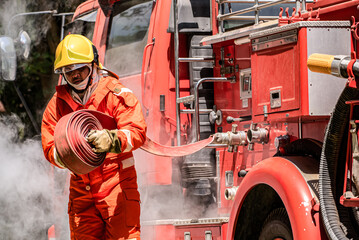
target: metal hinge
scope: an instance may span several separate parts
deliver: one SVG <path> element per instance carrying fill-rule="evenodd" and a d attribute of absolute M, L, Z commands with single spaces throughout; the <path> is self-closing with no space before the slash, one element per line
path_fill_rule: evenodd
<path fill-rule="evenodd" d="M 279 33 L 267 36 L 254 39 L 252 39 L 252 51 L 257 51 L 271 48 L 297 42 L 298 37 L 297 36 L 297 29 Z"/>

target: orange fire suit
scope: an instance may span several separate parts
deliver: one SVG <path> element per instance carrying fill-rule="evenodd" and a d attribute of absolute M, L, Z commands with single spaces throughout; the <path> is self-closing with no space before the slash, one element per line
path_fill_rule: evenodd
<path fill-rule="evenodd" d="M 46 159 L 57 167 L 54 157 L 54 130 L 57 123 L 62 116 L 80 109 L 90 109 L 99 111 L 114 117 L 117 123 L 118 137 L 121 142 L 121 154 L 108 153 L 103 164 L 88 174 L 81 175 L 71 174 L 68 210 L 71 234 L 71 239 L 82 239 L 86 240 L 99 239 L 140 239 L 140 197 L 137 187 L 137 179 L 132 151 L 141 146 L 145 140 L 146 125 L 143 116 L 140 104 L 132 92 L 119 83 L 117 79 L 110 77 L 105 77 L 100 80 L 97 87 L 85 105 L 81 105 L 73 100 L 70 94 L 70 88 L 66 85 L 56 86 L 56 92 L 48 104 L 43 114 L 42 129 L 42 145 Z"/>

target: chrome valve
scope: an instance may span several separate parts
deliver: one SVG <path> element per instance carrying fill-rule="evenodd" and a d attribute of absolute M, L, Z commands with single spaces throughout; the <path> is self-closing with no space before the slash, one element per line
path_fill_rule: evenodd
<path fill-rule="evenodd" d="M 226 201 L 227 200 L 234 200 L 238 187 L 239 186 L 233 186 L 235 187 L 227 188 L 226 188 L 224 193 Z"/>
<path fill-rule="evenodd" d="M 216 133 L 214 136 L 214 143 L 219 144 L 235 145 L 242 145 L 242 146 L 247 144 L 247 133 L 244 131 L 239 131 L 235 133 L 231 132 L 221 133 Z"/>
<path fill-rule="evenodd" d="M 268 129 L 264 128 L 260 128 L 256 127 L 257 126 L 253 124 L 249 130 L 247 132 L 247 141 L 250 143 L 256 143 L 254 142 L 265 144 L 263 143 L 268 143 L 269 139 L 269 133 Z"/>

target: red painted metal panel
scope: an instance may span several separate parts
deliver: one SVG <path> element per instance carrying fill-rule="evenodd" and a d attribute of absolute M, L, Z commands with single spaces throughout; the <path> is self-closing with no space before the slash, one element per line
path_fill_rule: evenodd
<path fill-rule="evenodd" d="M 225 195 L 224 193 L 226 188 L 225 183 L 225 172 L 228 171 L 233 171 L 233 180 L 234 186 L 238 186 L 239 182 L 238 173 L 241 169 L 241 167 L 239 167 L 243 161 L 243 154 L 236 152 L 238 153 L 230 153 L 225 150 L 220 150 L 220 153 L 219 151 L 221 161 L 220 162 L 220 188 L 219 197 L 218 197 L 221 203 L 221 205 L 219 209 L 218 210 L 219 214 L 227 214 L 231 209 L 233 204 L 233 200 L 227 200 L 225 199 Z M 239 150 L 241 153 L 242 151 L 241 146 Z"/>
<path fill-rule="evenodd" d="M 278 47 L 252 53 L 252 70 L 253 100 L 253 115 L 264 115 L 264 106 L 266 106 L 268 113 L 280 112 L 297 109 L 300 107 L 299 94 L 299 53 L 298 46 L 294 44 Z M 281 90 L 281 107 L 275 108 L 271 108 L 270 101 L 270 92 L 274 90 Z"/>
<path fill-rule="evenodd" d="M 305 28 L 300 28 L 298 32 L 298 42 L 300 61 L 299 59 L 300 76 L 300 80 L 301 102 L 301 111 L 303 115 L 309 115 L 309 101 L 308 76 L 307 57 L 308 59 L 307 53 L 308 49 L 307 48 L 307 29 Z"/>
<path fill-rule="evenodd" d="M 248 98 L 248 106 L 243 108 L 243 101 L 240 97 L 240 70 L 250 68 L 250 48 L 249 43 L 238 46 L 235 46 L 233 42 L 231 44 L 233 45 L 229 45 L 228 41 L 225 45 L 214 46 L 214 53 L 216 57 L 216 65 L 214 69 L 214 73 L 217 77 L 221 76 L 224 70 L 222 66 L 219 64 L 221 60 L 221 50 L 223 47 L 225 59 L 224 64 L 224 68 L 232 67 L 234 72 L 231 74 L 225 74 L 224 76 L 228 78 L 232 77 L 236 77 L 236 83 L 214 83 L 215 100 L 215 104 L 222 112 L 224 121 L 229 116 L 236 118 L 251 115 L 251 104 L 252 100 Z"/>
<path fill-rule="evenodd" d="M 221 228 L 221 240 L 225 240 L 226 239 L 228 227 L 228 223 L 224 223 Z"/>
<path fill-rule="evenodd" d="M 175 232 L 175 239 L 178 240 L 183 240 L 184 238 L 184 234 L 185 232 L 189 232 L 191 236 L 191 240 L 201 240 L 205 239 L 205 232 L 207 231 L 211 231 L 213 240 L 221 240 L 221 227 L 219 226 L 214 226 L 208 225 L 206 226 L 202 225 L 198 226 L 192 225 L 194 226 L 186 226 L 176 227 Z"/>
<path fill-rule="evenodd" d="M 140 85 L 143 86 L 142 95 L 142 101 L 145 118 L 148 126 L 147 135 L 153 137 L 151 138 L 163 145 L 170 146 L 176 145 L 176 100 L 175 91 L 174 60 L 173 34 L 167 31 L 168 27 L 171 5 L 171 1 L 158 1 L 154 6 L 151 17 L 148 35 L 148 43 L 154 42 L 153 46 L 147 49 L 146 58 L 144 62 L 145 68 L 144 76 Z M 149 170 L 148 181 L 154 184 L 172 184 L 172 159 L 150 155 L 145 155 L 144 159 L 152 164 Z M 189 96 L 189 84 L 188 63 L 180 63 L 179 68 L 181 96 Z M 190 118 L 184 114 L 181 114 L 181 126 L 182 144 L 186 143 L 186 138 L 187 128 L 190 122 Z M 179 57 L 187 57 L 188 53 L 187 38 L 185 35 L 180 35 Z M 160 112 L 160 95 L 164 95 L 165 103 L 165 110 Z"/>
<path fill-rule="evenodd" d="M 99 5 L 97 0 L 89 0 L 81 4 L 77 7 L 73 16 L 73 20 L 74 19 L 79 16 L 91 11 L 95 10 L 95 9 L 99 8 Z"/>
<path fill-rule="evenodd" d="M 212 11 L 211 15 L 212 19 L 211 24 L 212 22 L 212 34 L 214 35 L 218 34 L 218 24 L 216 16 L 218 16 L 218 5 L 216 0 L 211 0 Z"/>
<path fill-rule="evenodd" d="M 96 47 L 98 51 L 99 55 L 99 59 L 101 63 L 104 63 L 107 40 L 107 32 L 108 28 L 109 18 L 104 15 L 103 11 L 99 8 L 98 7 L 98 11 L 96 21 L 93 38 L 93 43 Z"/>
<path fill-rule="evenodd" d="M 314 9 L 321 8 L 336 4 L 351 1 L 349 0 L 318 0 L 316 1 L 315 1 L 311 3 L 307 3 L 306 8 L 308 9 L 312 9 L 310 8 Z"/>
<path fill-rule="evenodd" d="M 176 128 L 175 111 L 175 93 L 170 91 L 170 83 L 174 78 L 171 68 L 171 64 L 170 60 L 173 49 L 171 43 L 171 33 L 167 33 L 170 11 L 171 1 L 158 1 L 154 6 L 150 21 L 148 36 L 148 43 L 152 43 L 154 38 L 154 45 L 147 50 L 145 62 L 144 60 L 145 68 L 144 77 L 140 85 L 143 86 L 142 95 L 142 101 L 145 118 L 148 126 L 147 135 L 152 137 L 156 141 L 164 145 L 174 145 L 173 139 L 175 138 L 174 132 Z M 141 153 L 146 162 L 148 173 L 146 177 L 149 184 L 171 184 L 172 180 L 172 162 L 171 158 L 159 157 L 153 155 Z M 165 95 L 165 112 L 159 112 L 160 102 L 160 95 Z"/>
<path fill-rule="evenodd" d="M 251 58 L 250 60 L 251 52 L 251 48 L 249 43 L 245 43 L 247 44 L 237 45 L 235 47 L 235 65 L 238 65 L 238 72 L 236 69 L 236 77 L 238 84 L 239 85 L 240 85 L 240 72 L 242 69 L 246 69 L 251 67 Z M 252 113 L 252 98 L 246 99 L 248 100 L 240 99 L 240 86 L 239 86 L 239 96 L 236 96 L 234 103 L 238 104 L 238 108 L 240 112 L 240 116 L 250 116 Z M 238 86 L 233 86 L 236 87 Z"/>
<path fill-rule="evenodd" d="M 141 239 L 149 240 L 168 239 L 175 239 L 175 229 L 173 225 L 169 224 L 167 225 L 142 225 L 141 228 Z"/>
<path fill-rule="evenodd" d="M 215 65 L 214 70 L 214 76 L 218 77 L 222 76 L 221 71 L 223 72 L 225 67 L 232 67 L 234 72 L 231 74 L 225 74 L 225 77 L 236 77 L 236 83 L 224 83 L 222 82 L 214 84 L 215 106 L 222 111 L 223 117 L 223 123 L 218 127 L 222 127 L 222 131 L 230 131 L 231 127 L 230 125 L 226 123 L 226 118 L 229 116 L 235 118 L 246 116 L 249 116 L 251 113 L 251 99 L 248 100 L 248 107 L 243 107 L 242 101 L 240 98 L 240 88 L 239 73 L 241 69 L 245 69 L 250 67 L 250 55 L 249 44 L 245 44 L 240 46 L 235 46 L 232 40 L 227 42 L 219 44 L 214 46 L 213 50 L 216 57 Z M 225 59 L 224 64 L 224 68 L 220 65 L 221 61 L 221 55 L 224 55 Z M 224 54 L 220 54 L 222 49 L 224 50 Z"/>
<path fill-rule="evenodd" d="M 357 18 L 359 14 L 358 15 L 357 7 L 359 3 L 359 1 L 358 0 L 346 1 L 340 1 L 338 0 L 337 4 L 332 5 L 328 5 L 328 6 L 304 13 L 303 13 L 301 17 L 305 19 L 309 18 L 310 16 L 314 17 L 318 15 L 318 11 L 320 20 L 350 20 L 351 16 L 355 16 Z M 337 1 L 332 0 L 330 2 L 335 2 Z M 325 1 L 321 1 L 321 5 L 323 2 Z M 318 8 L 318 5 L 314 6 Z M 312 5 L 308 5 L 309 7 Z"/>
<path fill-rule="evenodd" d="M 325 117 L 321 119 L 319 118 L 314 121 L 312 121 L 306 122 L 302 124 L 302 137 L 304 138 L 308 138 L 315 139 L 321 142 L 323 141 L 325 134 L 326 127 L 329 120 L 329 117 Z"/>

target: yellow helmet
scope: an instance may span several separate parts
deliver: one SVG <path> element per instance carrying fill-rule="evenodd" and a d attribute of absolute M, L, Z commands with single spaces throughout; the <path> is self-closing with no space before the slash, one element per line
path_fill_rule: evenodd
<path fill-rule="evenodd" d="M 99 62 L 98 58 L 98 54 L 96 48 L 91 41 L 87 38 L 81 35 L 75 34 L 69 34 L 61 41 L 57 47 L 55 55 L 54 69 L 55 73 L 60 73 L 62 67 L 75 64 L 91 63 L 94 62 L 102 69 L 102 65 Z"/>

